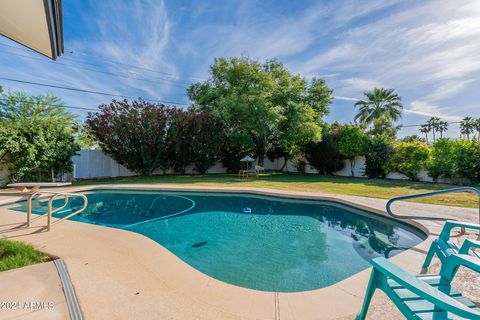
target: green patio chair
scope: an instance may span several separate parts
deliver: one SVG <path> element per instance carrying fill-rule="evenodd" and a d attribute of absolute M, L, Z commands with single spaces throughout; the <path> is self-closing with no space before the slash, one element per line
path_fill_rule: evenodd
<path fill-rule="evenodd" d="M 406 319 L 411 320 L 426 320 L 469 319 L 480 319 L 480 309 L 475 306 L 471 301 L 461 295 L 459 291 L 452 287 L 449 281 L 440 275 L 420 275 L 414 276 L 382 257 L 371 260 L 373 267 L 361 312 L 357 316 L 357 320 L 362 320 L 366 318 L 367 312 L 374 293 L 377 288 L 381 290 L 389 297 Z M 453 259 L 446 262 L 450 264 L 455 264 Z"/>
<path fill-rule="evenodd" d="M 480 230 L 480 225 L 471 223 L 452 221 L 448 220 L 445 224 L 439 236 L 439 238 L 433 241 L 428 252 L 425 260 L 423 264 L 423 270 L 426 272 L 431 262 L 434 255 L 436 254 L 442 263 L 442 269 L 447 265 L 443 262 L 453 255 L 461 254 L 462 255 L 469 255 L 477 259 L 480 265 L 480 254 L 469 249 L 474 248 L 480 248 L 480 241 L 469 239 L 465 240 L 460 247 L 454 242 L 450 240 L 450 235 L 453 228 L 463 228 L 467 229 Z M 456 270 L 454 270 L 453 274 L 449 275 L 452 279 L 455 274 Z M 448 276 L 445 273 L 444 276 Z"/>

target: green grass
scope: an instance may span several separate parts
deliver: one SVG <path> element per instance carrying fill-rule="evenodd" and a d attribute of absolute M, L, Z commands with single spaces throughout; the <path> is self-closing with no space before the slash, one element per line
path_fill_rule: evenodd
<path fill-rule="evenodd" d="M 452 185 L 402 181 L 383 180 L 311 175 L 291 174 L 265 174 L 255 178 L 240 178 L 236 175 L 214 175 L 176 176 L 130 177 L 94 180 L 74 182 L 78 186 L 84 185 L 105 184 L 141 183 L 148 184 L 170 184 L 200 186 L 217 186 L 268 188 L 282 190 L 317 192 L 332 194 L 340 194 L 360 196 L 375 198 L 388 199 L 393 197 L 446 189 L 456 187 Z M 439 196 L 415 199 L 414 202 L 474 208 L 478 207 L 478 197 L 469 193 L 453 193 Z"/>
<path fill-rule="evenodd" d="M 22 242 L 5 240 L 1 239 L 0 242 L 0 272 L 8 270 L 22 267 L 33 264 L 45 262 L 51 260 L 51 257 L 46 254 L 35 249 L 32 245 L 23 243 Z"/>

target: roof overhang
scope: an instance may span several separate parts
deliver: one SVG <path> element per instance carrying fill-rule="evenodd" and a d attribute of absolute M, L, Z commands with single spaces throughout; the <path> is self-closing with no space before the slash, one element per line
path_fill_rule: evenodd
<path fill-rule="evenodd" d="M 54 60 L 64 52 L 62 11 L 62 0 L 0 0 L 0 34 L 5 36 Z"/>

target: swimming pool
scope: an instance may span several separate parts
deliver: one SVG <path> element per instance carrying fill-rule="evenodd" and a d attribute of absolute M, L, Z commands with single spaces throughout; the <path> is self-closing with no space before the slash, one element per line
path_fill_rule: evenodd
<path fill-rule="evenodd" d="M 88 209 L 71 219 L 74 220 L 128 230 L 147 236 L 162 245 L 191 266 L 216 279 L 239 286 L 265 291 L 292 292 L 311 290 L 329 286 L 367 268 L 371 259 L 380 256 L 390 257 L 423 241 L 425 235 L 408 225 L 339 203 L 315 200 L 304 200 L 247 194 L 118 190 L 96 190 L 85 193 L 89 201 Z M 46 202 L 35 200 L 33 206 L 34 211 L 45 212 Z M 71 211 L 82 204 L 73 199 L 69 205 Z M 14 206 L 14 210 L 25 211 L 25 202 Z M 64 211 L 59 216 L 66 215 L 70 211 Z M 60 200 L 55 205 L 62 205 Z"/>

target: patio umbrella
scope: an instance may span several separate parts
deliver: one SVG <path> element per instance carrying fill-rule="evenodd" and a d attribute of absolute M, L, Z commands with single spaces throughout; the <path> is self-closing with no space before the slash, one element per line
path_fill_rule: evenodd
<path fill-rule="evenodd" d="M 246 156 L 239 161 L 243 162 L 247 162 L 247 169 L 248 171 L 249 163 L 249 162 L 253 162 L 254 160 L 253 158 L 249 156 Z"/>

